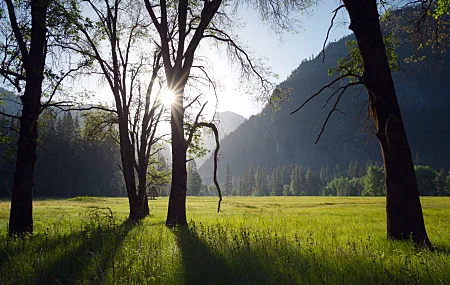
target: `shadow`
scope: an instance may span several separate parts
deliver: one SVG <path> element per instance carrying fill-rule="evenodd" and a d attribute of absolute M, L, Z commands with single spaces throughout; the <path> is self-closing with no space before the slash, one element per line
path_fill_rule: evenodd
<path fill-rule="evenodd" d="M 177 242 L 181 252 L 184 278 L 184 284 L 235 284 L 233 273 L 231 269 L 219 253 L 212 250 L 199 236 L 195 228 L 187 226 L 182 226 L 174 229 L 177 238 Z"/>
<path fill-rule="evenodd" d="M 305 258 L 298 252 L 294 252 L 289 244 L 280 242 L 276 245 L 272 243 L 273 239 L 262 239 L 255 243 L 254 237 L 244 230 L 234 236 L 226 236 L 220 229 L 216 232 L 211 232 L 212 228 L 204 228 L 200 223 L 198 227 L 193 223 L 188 227 L 182 227 L 175 230 L 177 240 L 181 253 L 184 272 L 184 284 L 317 284 L 324 281 L 309 277 L 300 278 L 292 272 L 306 272 L 308 268 L 299 270 Z M 281 263 L 278 259 L 281 252 L 274 250 L 274 245 L 283 248 L 281 254 L 285 254 Z M 222 240 L 212 240 L 211 236 L 221 239 Z M 273 254 L 278 255 L 275 259 Z"/>
<path fill-rule="evenodd" d="M 75 231 L 68 234 L 54 235 L 40 234 L 7 242 L 0 254 L 0 267 L 7 266 L 9 271 L 21 271 L 24 266 L 34 266 L 32 280 L 24 279 L 34 284 L 78 284 L 83 283 L 98 284 L 105 283 L 106 274 L 113 268 L 116 253 L 120 250 L 124 240 L 135 224 L 126 220 L 119 224 L 112 223 L 83 225 L 80 231 Z"/>
<path fill-rule="evenodd" d="M 48 266 L 38 280 L 37 284 L 78 284 L 82 281 L 94 284 L 105 283 L 105 275 L 114 265 L 115 256 L 129 232 L 136 224 L 136 222 L 131 222 L 127 220 L 118 225 L 96 228 L 90 231 L 83 231 L 72 240 L 79 244 L 71 247 L 71 250 L 66 250 L 51 263 L 47 263 Z M 64 240 L 61 245 L 64 245 Z"/>
<path fill-rule="evenodd" d="M 362 248 L 353 248 L 351 244 L 342 247 L 337 244 L 335 248 L 323 247 L 311 238 L 302 239 L 297 241 L 289 240 L 282 236 L 271 235 L 275 232 L 258 232 L 253 230 L 239 229 L 228 229 L 218 226 L 203 226 L 199 224 L 192 223 L 187 227 L 181 227 L 174 230 L 181 255 L 183 270 L 183 276 L 179 283 L 190 284 L 335 284 L 415 284 L 419 277 L 432 283 L 434 277 L 428 277 L 417 271 L 410 263 L 396 269 L 383 261 L 384 253 Z"/>

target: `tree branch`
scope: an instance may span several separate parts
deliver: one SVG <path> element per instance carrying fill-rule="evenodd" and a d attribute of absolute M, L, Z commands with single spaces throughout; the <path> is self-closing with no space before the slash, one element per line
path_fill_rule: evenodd
<path fill-rule="evenodd" d="M 336 17 L 339 10 L 346 7 L 344 6 L 346 5 L 342 4 L 332 12 L 334 14 L 331 20 L 330 26 L 329 27 L 327 31 L 325 40 L 323 44 L 322 52 L 323 58 L 322 62 L 324 63 L 325 59 L 325 47 L 328 40 L 331 29 L 333 27 L 334 21 Z"/>

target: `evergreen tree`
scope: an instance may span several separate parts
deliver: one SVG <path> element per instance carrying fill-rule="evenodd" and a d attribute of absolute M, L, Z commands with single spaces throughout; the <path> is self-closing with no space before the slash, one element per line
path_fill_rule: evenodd
<path fill-rule="evenodd" d="M 256 174 L 255 184 L 256 194 L 258 196 L 265 196 L 269 195 L 269 192 L 267 180 L 267 176 L 266 171 L 264 167 L 258 167 Z"/>
<path fill-rule="evenodd" d="M 300 169 L 297 165 L 293 170 L 291 175 L 291 179 L 290 188 L 291 195 L 298 196 L 301 194 L 301 186 Z"/>
<path fill-rule="evenodd" d="M 254 169 L 252 164 L 251 162 L 248 170 L 247 181 L 247 195 L 250 196 L 252 195 L 253 189 L 255 186 L 255 174 Z"/>
<path fill-rule="evenodd" d="M 188 193 L 192 196 L 198 196 L 199 194 L 201 189 L 202 181 L 198 172 L 197 169 L 196 165 L 195 160 L 193 160 L 188 164 L 187 181 L 187 189 Z"/>
<path fill-rule="evenodd" d="M 276 196 L 281 196 L 282 194 L 283 189 L 282 178 L 282 172 L 280 168 L 278 167 L 276 168 L 275 168 L 272 176 L 273 184 L 273 195 Z"/>
<path fill-rule="evenodd" d="M 288 165 L 283 165 L 282 168 L 282 173 L 281 171 L 282 177 L 282 184 L 284 185 L 288 185 L 290 184 L 290 180 L 292 172 L 292 170 L 290 170 Z"/>
<path fill-rule="evenodd" d="M 441 168 L 436 178 L 436 195 L 441 196 L 445 196 L 446 194 L 446 172 L 444 168 Z"/>
<path fill-rule="evenodd" d="M 225 181 L 225 190 L 226 196 L 229 196 L 231 193 L 233 185 L 232 184 L 232 175 L 230 166 L 227 164 L 226 168 Z"/>

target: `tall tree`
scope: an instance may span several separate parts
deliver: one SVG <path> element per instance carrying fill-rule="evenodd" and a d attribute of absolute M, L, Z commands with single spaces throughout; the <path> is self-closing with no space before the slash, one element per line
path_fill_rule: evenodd
<path fill-rule="evenodd" d="M 369 97 L 369 107 L 376 129 L 376 134 L 381 146 L 384 164 L 386 187 L 387 237 L 399 240 L 407 240 L 411 239 L 418 244 L 431 245 L 425 228 L 417 183 L 412 157 L 403 122 L 386 51 L 381 31 L 377 4 L 377 0 L 342 0 L 350 18 L 350 28 L 354 33 L 356 37 L 363 64 L 363 74 L 362 81 L 367 90 Z"/>
<path fill-rule="evenodd" d="M 350 29 L 355 33 L 362 59 L 364 69 L 363 82 L 369 95 L 369 108 L 376 127 L 377 134 L 382 150 L 385 173 L 386 188 L 387 236 L 392 239 L 407 240 L 411 238 L 415 243 L 430 245 L 424 223 L 418 188 L 410 149 L 399 106 L 383 39 L 381 31 L 377 4 L 377 0 L 362 0 L 358 1 L 343 0 L 351 20 Z"/>
<path fill-rule="evenodd" d="M 193 69 L 198 69 L 209 81 L 209 77 L 206 73 L 204 66 L 195 64 L 195 54 L 202 40 L 209 39 L 225 44 L 238 61 L 243 70 L 247 75 L 256 74 L 264 89 L 268 89 L 268 83 L 262 75 L 262 71 L 239 46 L 232 36 L 225 31 L 230 19 L 222 6 L 222 0 L 205 1 L 201 5 L 184 0 L 170 4 L 165 0 L 160 0 L 157 5 L 148 0 L 144 0 L 150 17 L 159 35 L 166 79 L 170 90 L 175 94 L 175 100 L 171 107 L 171 133 L 172 155 L 172 183 L 166 225 L 186 224 L 186 152 L 192 142 L 192 138 L 197 129 L 203 127 L 212 128 L 217 137 L 217 129 L 213 124 L 199 121 L 203 107 L 198 114 L 194 123 L 189 126 L 185 125 L 185 111 L 192 103 L 185 104 L 188 81 Z M 186 129 L 188 129 L 188 139 L 184 138 Z M 218 137 L 215 143 L 218 147 Z M 216 186 L 219 190 L 217 181 L 215 181 Z M 197 101 L 198 97 L 193 100 Z"/>
<path fill-rule="evenodd" d="M 342 82 L 346 77 L 351 80 L 340 86 L 330 95 L 329 100 L 336 95 L 335 102 L 327 117 L 316 141 L 320 138 L 329 119 L 332 114 L 340 111 L 337 107 L 342 96 L 347 89 L 358 84 L 363 84 L 367 90 L 370 113 L 376 128 L 376 134 L 380 144 L 383 157 L 385 173 L 385 180 L 387 189 L 386 200 L 387 226 L 387 238 L 399 240 L 407 240 L 411 239 L 418 244 L 431 245 L 426 232 L 412 158 L 396 94 L 386 47 L 381 30 L 377 4 L 377 0 L 342 0 L 343 4 L 334 10 L 332 24 L 339 10 L 346 8 L 350 18 L 350 28 L 356 36 L 358 49 L 352 51 L 352 57 L 360 59 L 361 64 L 356 71 L 350 65 L 343 65 L 338 69 L 341 75 L 325 86 L 305 101 L 294 113 L 301 109 L 306 104 L 324 90 Z M 390 56 L 395 58 L 394 48 L 390 48 Z"/>
<path fill-rule="evenodd" d="M 191 195 L 192 196 L 198 196 L 200 192 L 201 188 L 202 182 L 201 178 L 197 170 L 195 160 L 191 160 L 188 165 L 187 180 L 187 193 Z"/>
<path fill-rule="evenodd" d="M 115 109 L 109 111 L 115 115 L 118 131 L 118 139 L 120 143 L 121 167 L 127 191 L 130 209 L 129 218 L 133 220 L 145 218 L 149 213 L 147 190 L 147 177 L 150 158 L 158 152 L 154 147 L 161 137 L 157 132 L 159 123 L 165 108 L 162 101 L 162 88 L 157 88 L 160 76 L 160 71 L 162 67 L 160 50 L 147 35 L 152 33 L 149 28 L 150 22 L 143 13 L 144 7 L 140 1 L 100 0 L 88 0 L 81 3 L 77 0 L 73 0 L 73 6 L 79 7 L 74 24 L 81 34 L 76 42 L 65 43 L 68 47 L 84 57 L 86 61 L 94 63 L 92 73 L 100 74 L 107 83 L 114 99 Z M 90 11 L 92 19 L 81 14 L 83 9 Z M 151 49 L 144 52 L 141 47 L 145 45 Z"/>
<path fill-rule="evenodd" d="M 38 126 L 38 119 L 40 114 L 47 105 L 42 103 L 44 81 L 48 81 L 48 86 L 52 97 L 67 74 L 58 75 L 53 72 L 50 66 L 46 64 L 47 53 L 52 52 L 59 53 L 52 44 L 60 37 L 67 36 L 68 25 L 66 15 L 60 11 L 62 1 L 52 0 L 28 0 L 20 1 L 4 0 L 0 5 L 1 12 L 7 11 L 7 17 L 0 16 L 2 37 L 1 49 L 3 53 L 3 58 L 0 73 L 12 87 L 14 87 L 21 96 L 22 110 L 19 116 L 1 113 L 6 116 L 20 121 L 20 127 L 14 178 L 12 190 L 10 218 L 9 225 L 9 235 L 19 235 L 33 232 L 32 201 L 34 182 L 34 173 L 37 156 Z"/>
<path fill-rule="evenodd" d="M 267 179 L 267 175 L 266 171 L 264 167 L 258 167 L 257 172 L 256 170 L 255 185 L 257 193 L 255 194 L 258 196 L 268 196 L 269 194 L 268 184 Z"/>
<path fill-rule="evenodd" d="M 232 184 L 232 176 L 231 169 L 229 165 L 228 163 L 226 167 L 225 180 L 225 192 L 228 197 L 231 193 L 233 185 Z"/>
<path fill-rule="evenodd" d="M 301 180 L 300 173 L 300 169 L 297 164 L 291 173 L 290 192 L 295 196 L 299 196 L 301 192 L 301 184 L 300 186 Z"/>

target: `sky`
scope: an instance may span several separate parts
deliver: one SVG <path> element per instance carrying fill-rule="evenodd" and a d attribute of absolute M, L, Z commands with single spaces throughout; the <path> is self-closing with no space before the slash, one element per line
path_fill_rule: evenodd
<path fill-rule="evenodd" d="M 322 48 L 329 27 L 333 12 L 340 4 L 340 0 L 322 0 L 320 4 L 313 9 L 309 15 L 295 17 L 301 20 L 301 28 L 295 33 L 276 33 L 260 20 L 258 13 L 242 6 L 237 13 L 241 25 L 233 31 L 244 45 L 246 51 L 250 51 L 254 57 L 262 58 L 267 66 L 271 68 L 271 72 L 278 75 L 278 79 L 272 77 L 272 82 L 278 84 L 287 78 L 303 59 L 318 55 Z M 204 100 L 208 101 L 205 111 L 206 117 L 212 117 L 215 111 L 223 112 L 230 111 L 241 115 L 247 118 L 258 113 L 263 108 L 263 103 L 258 103 L 254 100 L 259 94 L 248 94 L 241 91 L 242 87 L 238 84 L 239 74 L 232 68 L 224 51 L 220 52 L 216 48 L 210 49 L 207 44 L 201 46 L 201 50 L 198 50 L 197 55 L 206 56 L 210 62 L 212 76 L 221 86 L 218 90 L 216 99 L 212 90 L 202 89 L 206 96 Z M 105 82 L 99 82 L 97 77 L 83 79 L 75 89 L 86 87 L 98 94 L 99 100 L 103 102 L 112 102 L 111 91 Z M 346 11 L 341 9 L 334 22 L 328 41 L 335 41 L 350 33 Z"/>
<path fill-rule="evenodd" d="M 260 21 L 256 12 L 241 8 L 239 15 L 245 26 L 234 31 L 252 52 L 254 56 L 265 59 L 265 63 L 271 68 L 273 73 L 279 74 L 278 79 L 273 79 L 275 83 L 280 83 L 287 78 L 303 59 L 318 55 L 322 48 L 332 17 L 332 13 L 341 3 L 337 0 L 325 0 L 315 8 L 310 16 L 299 16 L 302 23 L 302 29 L 295 33 L 276 34 Z M 258 104 L 247 94 L 240 92 L 237 80 L 239 75 L 231 69 L 226 56 L 218 56 L 212 53 L 211 59 L 216 77 L 219 78 L 223 87 L 218 94 L 218 112 L 231 111 L 239 114 L 247 118 L 259 112 L 263 104 Z M 350 33 L 346 11 L 342 9 L 337 16 L 328 41 L 335 41 Z M 212 103 L 210 108 L 215 107 Z"/>

